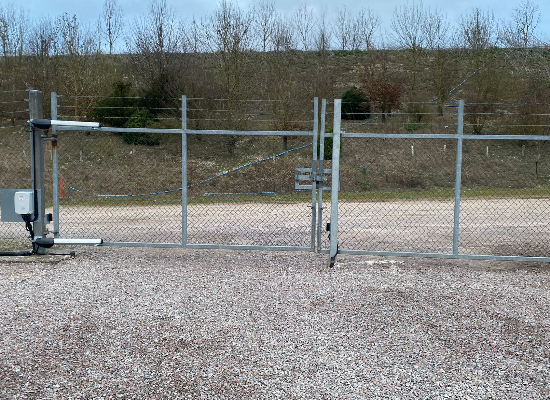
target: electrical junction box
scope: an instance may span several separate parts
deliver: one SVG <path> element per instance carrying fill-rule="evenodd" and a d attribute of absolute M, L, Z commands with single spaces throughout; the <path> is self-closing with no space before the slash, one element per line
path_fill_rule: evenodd
<path fill-rule="evenodd" d="M 40 215 L 40 211 L 34 209 L 34 204 L 41 204 L 41 191 L 37 189 L 34 193 L 32 189 L 0 189 L 0 222 L 24 222 L 23 216 L 29 214 L 20 214 L 19 212 L 31 213 L 32 219 L 35 220 L 39 220 L 44 217 L 35 214 L 36 210 Z M 31 205 L 27 211 L 22 209 L 26 205 Z M 20 192 L 24 192 L 23 197 L 20 201 L 21 195 L 15 195 Z M 32 201 L 30 197 L 34 197 Z"/>
<path fill-rule="evenodd" d="M 21 215 L 26 215 L 34 213 L 34 192 L 31 190 L 25 190 L 23 191 L 19 191 L 15 192 L 14 197 L 14 205 L 15 213 Z"/>

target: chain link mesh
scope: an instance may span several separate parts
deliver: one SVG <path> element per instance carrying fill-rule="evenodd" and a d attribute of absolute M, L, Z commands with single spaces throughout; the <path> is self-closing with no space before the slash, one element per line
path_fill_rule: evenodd
<path fill-rule="evenodd" d="M 426 252 L 448 253 L 452 251 L 454 198 L 453 197 L 456 145 L 449 141 L 422 139 L 410 140 L 402 139 L 351 138 L 342 140 L 342 157 L 340 162 L 341 176 L 341 190 L 339 202 L 339 242 L 341 248 L 375 251 Z"/>
<path fill-rule="evenodd" d="M 342 186 L 339 203 L 339 249 L 395 252 L 438 253 L 453 253 L 454 201 L 454 189 L 457 139 L 347 138 L 341 141 L 342 151 L 340 162 Z M 459 253 L 481 255 L 548 256 L 550 232 L 550 151 L 546 140 L 478 140 L 474 139 L 463 140 L 461 192 L 459 228 Z M 548 105 L 472 104 L 466 107 L 464 133 L 471 135 L 549 135 Z M 437 112 L 430 113 L 430 105 L 424 104 L 422 117 L 408 111 L 418 105 L 404 105 L 401 112 L 385 114 L 385 122 L 376 117 L 369 123 L 343 122 L 344 132 L 421 134 L 434 133 L 455 133 L 457 120 L 454 106 L 439 107 Z"/>
<path fill-rule="evenodd" d="M 550 165 L 548 157 L 550 147 L 542 141 L 524 141 L 512 140 L 500 141 L 486 140 L 482 141 L 472 140 L 465 143 L 463 163 L 463 187 L 462 191 L 460 235 L 461 252 L 468 254 L 516 255 L 525 256 L 548 256 L 550 233 Z"/>
<path fill-rule="evenodd" d="M 279 246 L 309 246 L 311 238 L 311 192 L 297 193 L 294 189 L 294 168 L 311 166 L 312 136 L 252 136 L 230 132 L 225 134 L 200 134 L 187 136 L 187 172 L 188 188 L 187 221 L 187 243 L 194 244 Z M 106 241 L 152 243 L 182 243 L 182 150 L 181 136 L 172 134 L 146 134 L 151 143 L 128 143 L 123 134 L 103 132 L 61 132 L 59 136 L 59 155 L 60 175 L 63 185 L 60 203 L 60 237 L 67 238 L 99 237 Z M 188 99 L 187 129 L 312 130 L 312 102 L 296 103 L 199 99 Z M 181 128 L 181 110 L 165 107 L 161 118 L 150 123 L 153 128 Z M 66 113 L 65 119 L 78 114 L 74 106 L 65 103 L 71 98 L 59 97 L 60 109 Z"/>
<path fill-rule="evenodd" d="M 0 91 L 0 188 L 21 189 L 32 188 L 31 180 L 30 135 L 27 124 L 28 116 L 28 92 L 24 90 L 17 90 L 13 91 Z M 25 229 L 24 223 L 5 222 L 0 224 L 0 251 L 26 250 L 30 248 L 29 234 Z"/>
<path fill-rule="evenodd" d="M 339 249 L 395 252 L 448 253 L 453 251 L 455 169 L 457 150 L 457 139 L 365 137 L 345 137 L 355 132 L 381 134 L 455 134 L 457 121 L 456 104 L 415 103 L 401 105 L 386 113 L 387 107 L 374 105 L 350 112 L 342 124 L 344 136 L 341 142 L 339 218 Z M 182 144 L 180 135 L 151 133 L 125 135 L 118 132 L 59 132 L 59 157 L 60 193 L 54 195 L 52 177 L 54 153 L 47 141 L 45 152 L 47 213 L 51 212 L 53 195 L 60 197 L 60 236 L 64 238 L 102 238 L 107 242 L 182 243 Z M 294 172 L 296 168 L 311 167 L 312 149 L 310 136 L 256 136 L 227 133 L 223 135 L 202 134 L 188 135 L 188 175 L 187 240 L 192 244 L 308 247 L 311 243 L 311 191 L 294 191 Z M 543 140 L 484 140 L 468 139 L 463 142 L 459 240 L 459 253 L 467 254 L 547 256 L 550 227 L 550 165 L 548 143 Z M 248 101 L 205 99 L 188 99 L 188 129 L 276 131 L 280 130 L 302 132 L 312 129 L 312 102 Z M 466 108 L 464 134 L 514 134 L 549 135 L 548 105 L 469 104 Z M 5 113 L 0 131 L 2 172 L 0 186 L 4 188 L 30 188 L 30 140 L 26 122 L 28 110 L 16 110 L 27 97 L 27 92 L 9 93 L 11 111 Z M 181 99 L 165 99 L 156 103 L 155 113 L 145 122 L 134 115 L 133 124 L 144 123 L 146 128 L 181 128 Z M 61 96 L 58 100 L 59 119 L 88 120 L 94 116 L 96 100 Z M 5 223 L 0 231 L 1 250 L 29 247 L 28 236 L 23 224 Z M 323 229 L 330 220 L 330 191 L 324 190 L 320 222 L 321 248 L 329 248 L 328 233 Z M 99 115 L 115 118 L 118 106 L 106 102 Z M 324 169 L 331 169 L 331 141 L 325 140 Z M 326 132 L 331 132 L 332 109 L 329 104 Z"/>

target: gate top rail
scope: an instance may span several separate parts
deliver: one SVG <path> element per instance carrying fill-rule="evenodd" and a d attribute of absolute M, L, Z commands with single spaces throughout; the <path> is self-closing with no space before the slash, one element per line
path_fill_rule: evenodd
<path fill-rule="evenodd" d="M 189 134 L 225 135 L 268 136 L 302 136 L 311 137 L 314 135 L 313 131 L 251 131 L 245 130 L 241 131 L 237 130 L 208 130 L 186 129 L 164 129 L 142 128 L 126 128 L 104 127 L 91 129 L 95 132 L 119 132 L 123 133 L 127 132 L 144 133 L 180 134 L 186 133 Z M 76 127 L 64 127 L 58 126 L 56 131 L 90 131 L 90 128 Z"/>
<path fill-rule="evenodd" d="M 343 132 L 339 135 L 343 138 L 384 138 L 407 139 L 459 139 L 480 140 L 530 140 L 541 141 L 550 140 L 550 136 L 538 135 L 472 135 L 468 134 L 464 135 L 454 134 L 434 134 L 430 133 L 424 134 L 406 134 L 374 133 L 347 133 Z M 333 133 L 325 133 L 325 137 L 333 137 Z"/>

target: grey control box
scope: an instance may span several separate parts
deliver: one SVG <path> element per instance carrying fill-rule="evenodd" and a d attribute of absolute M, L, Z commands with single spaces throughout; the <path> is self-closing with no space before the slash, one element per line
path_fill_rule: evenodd
<path fill-rule="evenodd" d="M 36 190 L 36 200 L 35 197 L 35 192 L 31 189 L 0 189 L 0 220 L 3 222 L 24 222 L 23 215 L 32 215 L 34 221 L 35 204 L 40 204 L 40 191 Z M 40 216 L 36 219 L 39 220 Z"/>

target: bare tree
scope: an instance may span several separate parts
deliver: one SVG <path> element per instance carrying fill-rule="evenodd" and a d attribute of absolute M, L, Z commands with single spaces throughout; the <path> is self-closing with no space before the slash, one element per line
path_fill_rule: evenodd
<path fill-rule="evenodd" d="M 491 11 L 484 12 L 476 6 L 470 14 L 465 17 L 462 17 L 460 23 L 460 34 L 464 45 L 475 52 L 486 50 L 496 45 L 498 40 L 498 26 L 495 20 L 494 15 Z"/>
<path fill-rule="evenodd" d="M 530 0 L 523 0 L 517 8 L 515 8 L 512 17 L 512 21 L 503 25 L 501 32 L 501 40 L 510 47 L 521 47 L 526 48 L 534 45 L 537 43 L 537 39 L 535 35 L 535 31 L 541 19 L 541 14 L 539 10 L 539 6 L 535 4 Z"/>
<path fill-rule="evenodd" d="M 148 73 L 149 77 L 148 81 L 151 83 L 167 73 L 176 53 L 180 51 L 182 42 L 181 34 L 180 23 L 174 16 L 174 10 L 168 6 L 166 0 L 150 0 L 148 14 L 136 19 L 133 23 L 126 41 L 128 52 L 132 54 L 139 54 L 142 56 L 141 61 L 146 65 L 136 65 L 136 74 Z"/>
<path fill-rule="evenodd" d="M 195 53 L 195 54 L 205 50 L 205 42 L 204 37 L 203 28 L 205 24 L 200 24 L 194 17 L 191 23 L 184 32 L 185 41 L 189 48 L 191 52 Z"/>
<path fill-rule="evenodd" d="M 341 6 L 336 12 L 336 22 L 334 28 L 334 34 L 338 43 L 338 48 L 342 50 L 371 50 L 374 46 L 374 34 L 381 24 L 380 17 L 372 10 L 364 7 L 354 16 L 347 10 L 345 6 Z"/>
<path fill-rule="evenodd" d="M 352 30 L 352 20 L 351 13 L 346 9 L 345 4 L 336 10 L 336 18 L 334 28 L 334 35 L 338 43 L 338 48 L 341 50 L 350 50 L 350 45 L 352 40 L 350 38 L 350 34 Z"/>
<path fill-rule="evenodd" d="M 122 33 L 124 24 L 123 21 L 123 15 L 122 8 L 118 5 L 117 0 L 105 0 L 103 7 L 101 22 L 102 22 L 102 35 L 107 41 L 109 48 L 109 54 L 112 54 L 115 46 L 115 43 Z"/>
<path fill-rule="evenodd" d="M 295 43 L 290 23 L 285 19 L 279 16 L 275 22 L 274 31 L 272 37 L 272 46 L 274 50 L 278 52 L 291 50 L 295 47 Z"/>
<path fill-rule="evenodd" d="M 395 8 L 391 25 L 393 35 L 392 37 L 395 43 L 399 48 L 409 50 L 410 52 L 417 53 L 422 51 L 426 43 L 425 31 L 423 26 L 426 15 L 426 11 L 421 1 L 418 3 L 406 4 Z"/>
<path fill-rule="evenodd" d="M 445 15 L 436 8 L 435 11 L 427 10 L 426 17 L 423 27 L 425 34 L 426 44 L 426 48 L 429 52 L 429 66 L 432 73 L 432 78 L 430 81 L 430 85 L 436 93 L 436 98 L 439 113 L 442 114 L 443 110 L 442 106 L 449 94 L 451 87 L 453 77 L 448 68 L 451 61 L 451 51 L 450 47 L 451 35 L 450 25 Z"/>
<path fill-rule="evenodd" d="M 398 47 L 407 51 L 409 64 L 409 101 L 415 101 L 417 86 L 416 88 L 417 78 L 419 73 L 421 61 L 426 45 L 426 31 L 424 27 L 427 12 L 422 3 L 422 2 L 396 6 L 391 24 L 394 42 Z"/>
<path fill-rule="evenodd" d="M 298 8 L 293 15 L 292 19 L 293 27 L 304 51 L 308 51 L 311 46 L 315 19 L 313 11 L 307 7 L 307 5 L 305 2 L 300 4 Z"/>
<path fill-rule="evenodd" d="M 275 9 L 275 4 L 273 0 L 262 0 L 255 4 L 253 8 L 254 20 L 253 18 L 254 33 L 259 43 L 259 49 L 264 52 L 268 50 L 273 34 L 274 34 L 277 17 Z"/>
<path fill-rule="evenodd" d="M 203 21 L 203 30 L 206 40 L 206 45 L 210 52 L 217 54 L 220 64 L 220 71 L 222 75 L 222 85 L 225 96 L 232 97 L 237 96 L 241 88 L 246 53 L 251 50 L 253 37 L 251 28 L 252 22 L 252 12 L 246 12 L 235 3 L 227 0 L 222 0 L 212 15 L 207 20 Z"/>
<path fill-rule="evenodd" d="M 319 16 L 316 24 L 317 28 L 315 35 L 314 41 L 316 50 L 322 54 L 324 54 L 330 49 L 331 43 L 331 30 L 326 18 L 327 11 L 328 10 L 324 9 Z"/>
<path fill-rule="evenodd" d="M 469 60 L 471 64 L 470 68 L 476 74 L 467 82 L 471 89 L 469 101 L 472 105 L 465 119 L 471 124 L 474 133 L 478 134 L 482 132 L 491 113 L 495 111 L 494 104 L 502 95 L 507 86 L 505 80 L 506 75 L 505 69 L 500 63 L 502 59 L 494 56 L 498 51 L 496 47 L 498 43 L 498 25 L 491 11 L 484 12 L 475 7 L 472 12 L 460 20 L 459 32 L 462 43 L 465 47 L 464 58 Z"/>
<path fill-rule="evenodd" d="M 30 35 L 28 44 L 29 48 L 29 53 L 34 56 L 38 57 L 38 59 L 43 60 L 54 55 L 57 51 L 57 36 L 55 26 L 52 20 L 43 18 L 35 24 Z"/>
<path fill-rule="evenodd" d="M 5 57 L 17 56 L 22 57 L 24 53 L 24 46 L 26 42 L 27 27 L 29 24 L 25 11 L 21 7 L 17 8 L 11 4 L 9 4 L 3 8 L 0 4 L 0 37 L 1 55 Z"/>
<path fill-rule="evenodd" d="M 78 55 L 80 52 L 80 27 L 76 15 L 69 16 L 67 13 L 63 13 L 59 18 L 58 16 L 56 23 L 59 35 L 60 35 L 60 41 L 59 52 L 63 55 Z"/>
<path fill-rule="evenodd" d="M 359 12 L 356 18 L 356 27 L 358 43 L 358 48 L 362 50 L 370 50 L 375 47 L 374 43 L 374 39 L 375 33 L 381 25 L 381 21 L 379 15 L 372 10 L 368 8 L 362 8 Z"/>

